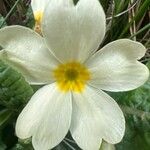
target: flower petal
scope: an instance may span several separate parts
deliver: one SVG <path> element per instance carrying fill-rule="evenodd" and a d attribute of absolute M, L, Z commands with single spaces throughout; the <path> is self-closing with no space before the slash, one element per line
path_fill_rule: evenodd
<path fill-rule="evenodd" d="M 115 146 L 112 144 L 108 143 L 104 141 L 103 140 L 100 150 L 115 150 Z"/>
<path fill-rule="evenodd" d="M 0 58 L 4 60 L 5 62 L 14 67 L 26 77 L 27 81 L 31 83 L 31 84 L 44 83 L 49 83 L 53 81 L 53 77 L 51 73 L 52 69 L 58 64 L 57 60 L 54 57 L 45 46 L 43 39 L 42 37 L 37 34 L 33 31 L 27 28 L 19 26 L 10 26 L 12 27 L 7 27 L 0 30 L 0 44 L 3 48 L 3 49 L 0 53 Z"/>
<path fill-rule="evenodd" d="M 24 139 L 33 136 L 32 140 L 33 146 L 36 150 L 47 150 L 52 148 L 61 142 L 67 133 L 69 129 L 71 120 L 72 110 L 72 106 L 71 97 L 70 93 L 60 93 L 57 88 L 55 83 L 53 83 L 53 84 L 45 86 L 36 92 L 31 99 L 27 105 L 23 110 L 19 116 L 17 120 L 16 129 L 16 133 L 19 138 Z"/>
<path fill-rule="evenodd" d="M 109 143 L 114 144 L 120 142 L 124 134 L 125 128 L 125 120 L 123 114 L 121 110 L 117 104 L 112 98 L 102 91 L 87 86 L 85 90 L 85 91 L 80 94 L 76 93 L 73 94 L 73 110 L 71 128 L 71 132 L 73 137 L 77 143 L 82 149 L 91 150 L 98 150 L 100 146 L 101 140 L 102 138 Z"/>
<path fill-rule="evenodd" d="M 70 61 L 74 60 L 74 59 L 82 62 L 89 57 L 90 54 L 97 49 L 104 36 L 105 32 L 105 23 L 106 21 L 104 12 L 98 0 L 79 0 L 79 1 L 76 6 L 72 5 L 69 0 L 54 0 L 49 3 L 46 8 L 43 20 L 43 34 L 46 39 L 47 44 L 55 55 L 56 56 L 63 62 Z"/>
<path fill-rule="evenodd" d="M 137 61 L 138 60 L 145 55 L 146 50 L 144 46 L 142 44 L 126 39 L 121 39 L 108 44 L 89 59 L 86 64 L 91 72 L 92 72 L 92 79 L 90 82 L 91 85 L 98 88 L 109 91 L 126 91 L 134 89 L 140 86 L 145 83 L 149 76 L 149 71 L 147 67 L 143 64 Z"/>
<path fill-rule="evenodd" d="M 50 3 L 50 0 L 49 0 L 31 0 L 31 6 L 33 10 L 33 13 L 40 11 L 43 12 L 45 8 L 49 1 Z"/>

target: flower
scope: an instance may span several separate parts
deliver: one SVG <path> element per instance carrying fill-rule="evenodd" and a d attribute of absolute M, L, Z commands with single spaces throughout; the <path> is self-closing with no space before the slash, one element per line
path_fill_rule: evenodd
<path fill-rule="evenodd" d="M 112 144 L 107 143 L 103 141 L 101 145 L 101 146 L 100 150 L 115 150 L 115 146 Z"/>
<path fill-rule="evenodd" d="M 148 68 L 137 60 L 145 55 L 146 49 L 142 44 L 126 39 L 117 40 L 108 44 L 98 51 L 97 50 L 104 37 L 106 25 L 106 21 L 104 12 L 98 0 L 80 0 L 75 6 L 72 0 L 52 0 L 47 6 L 44 13 L 42 24 L 42 33 L 43 37 L 31 30 L 27 28 L 19 26 L 14 26 L 6 27 L 0 30 L 0 45 L 4 48 L 0 53 L 0 57 L 6 62 L 22 73 L 30 84 L 45 85 L 34 94 L 17 119 L 16 128 L 16 133 L 19 138 L 24 139 L 28 138 L 32 136 L 32 143 L 35 150 L 46 150 L 51 149 L 61 142 L 69 130 L 77 143 L 83 150 L 98 150 L 103 139 L 109 143 L 114 144 L 120 142 L 123 137 L 125 129 L 125 121 L 123 113 L 115 101 L 102 90 L 117 92 L 131 90 L 140 86 L 148 79 L 149 73 Z"/>
<path fill-rule="evenodd" d="M 50 0 L 31 0 L 31 7 L 32 7 L 35 20 L 35 25 L 34 29 L 36 32 L 41 34 L 41 24 L 43 16 L 44 10 L 46 6 Z"/>

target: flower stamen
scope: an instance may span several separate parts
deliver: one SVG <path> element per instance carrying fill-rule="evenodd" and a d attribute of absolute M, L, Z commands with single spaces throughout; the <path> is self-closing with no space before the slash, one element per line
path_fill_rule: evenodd
<path fill-rule="evenodd" d="M 60 90 L 67 92 L 70 91 L 78 92 L 82 92 L 85 86 L 85 85 L 90 78 L 90 73 L 85 66 L 80 64 L 81 63 L 75 62 L 70 62 L 68 63 L 59 65 L 53 72 L 54 76 L 54 77 L 56 80 L 58 86 Z"/>
<path fill-rule="evenodd" d="M 43 16 L 43 12 L 42 11 L 38 11 L 34 13 L 35 23 L 35 25 L 34 30 L 41 35 L 42 35 L 41 30 L 41 24 Z"/>

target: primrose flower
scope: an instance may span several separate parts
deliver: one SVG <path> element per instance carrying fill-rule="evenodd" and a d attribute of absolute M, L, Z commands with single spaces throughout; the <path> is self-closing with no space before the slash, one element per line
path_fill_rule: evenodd
<path fill-rule="evenodd" d="M 6 62 L 14 67 L 24 75 L 27 81 L 31 84 L 44 86 L 36 92 L 18 117 L 16 125 L 16 134 L 19 138 L 24 139 L 32 137 L 32 143 L 35 150 L 46 150 L 51 149 L 61 142 L 70 129 L 72 136 L 79 146 L 84 150 L 98 150 L 103 139 L 107 142 L 113 144 L 120 142 L 123 137 L 125 129 L 125 121 L 123 113 L 115 101 L 102 90 L 117 92 L 131 90 L 140 86 L 148 79 L 149 73 L 148 68 L 143 64 L 138 61 L 145 54 L 146 50 L 142 44 L 126 39 L 121 39 L 110 43 L 98 51 L 97 50 L 104 37 L 106 25 L 106 21 L 104 12 L 98 0 L 80 0 L 75 6 L 72 0 L 51 0 L 44 11 L 42 23 L 42 33 L 43 37 L 38 34 L 34 31 L 24 27 L 18 26 L 12 26 L 4 28 L 0 30 L 0 45 L 4 48 L 0 53 L 0 57 Z"/>
<path fill-rule="evenodd" d="M 50 0 L 31 0 L 31 5 L 33 12 L 35 20 L 35 25 L 34 29 L 37 33 L 41 33 L 41 24 L 43 16 L 44 11 L 46 6 Z"/>
<path fill-rule="evenodd" d="M 101 145 L 101 146 L 100 150 L 115 150 L 115 146 L 111 144 L 107 143 L 103 141 Z"/>

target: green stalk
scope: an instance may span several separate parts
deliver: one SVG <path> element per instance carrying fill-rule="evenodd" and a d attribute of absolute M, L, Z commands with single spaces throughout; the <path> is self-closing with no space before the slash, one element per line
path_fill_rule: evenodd
<path fill-rule="evenodd" d="M 13 11 L 17 5 L 20 1 L 21 0 L 17 0 L 13 6 L 4 19 L 1 25 L 0 26 L 1 29 L 2 27 L 6 21 Z"/>
<path fill-rule="evenodd" d="M 148 24 L 141 29 L 130 37 L 130 39 L 131 39 L 144 31 L 148 29 L 150 29 L 150 23 Z"/>
<path fill-rule="evenodd" d="M 145 11 L 149 8 L 150 4 L 150 1 L 149 0 L 145 0 L 143 4 L 140 8 L 136 16 L 128 23 L 126 27 L 123 31 L 119 37 L 120 38 L 122 38 L 124 34 L 126 34 L 130 27 L 134 21 L 139 21 L 142 16 L 144 15 Z"/>

